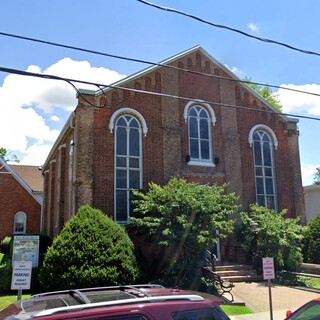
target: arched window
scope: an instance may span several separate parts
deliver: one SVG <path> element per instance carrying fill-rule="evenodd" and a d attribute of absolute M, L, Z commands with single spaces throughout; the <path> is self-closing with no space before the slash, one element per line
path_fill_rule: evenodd
<path fill-rule="evenodd" d="M 74 142 L 75 141 L 71 140 L 69 146 L 69 154 L 68 173 L 68 219 L 70 219 L 72 214 L 73 202 L 73 172 L 74 152 Z"/>
<path fill-rule="evenodd" d="M 125 224 L 129 222 L 129 217 L 132 210 L 131 200 L 133 199 L 132 189 L 142 189 L 142 130 L 140 122 L 134 115 L 125 113 L 118 117 L 115 122 L 115 221 Z"/>
<path fill-rule="evenodd" d="M 256 203 L 269 209 L 277 210 L 277 203 L 276 182 L 275 175 L 274 152 L 274 146 L 277 146 L 277 141 L 274 140 L 275 136 L 274 132 L 269 128 L 264 126 L 265 127 L 257 127 L 256 130 L 250 132 L 249 139 L 251 145 L 253 145 L 254 165 L 255 180 L 256 196 Z"/>
<path fill-rule="evenodd" d="M 196 103 L 188 103 L 185 108 L 184 116 L 188 123 L 188 131 L 189 153 L 190 159 L 189 164 L 197 165 L 214 166 L 213 162 L 212 149 L 212 142 L 211 121 L 214 126 L 216 120 L 215 115 L 213 111 L 209 105 L 205 104 Z"/>
<path fill-rule="evenodd" d="M 14 234 L 25 234 L 26 232 L 26 227 L 27 217 L 25 213 L 23 212 L 18 212 L 15 214 L 14 221 Z"/>

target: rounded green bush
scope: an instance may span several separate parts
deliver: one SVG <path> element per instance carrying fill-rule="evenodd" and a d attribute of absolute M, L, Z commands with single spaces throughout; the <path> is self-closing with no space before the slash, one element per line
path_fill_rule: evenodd
<path fill-rule="evenodd" d="M 320 248 L 320 212 L 319 214 L 312 219 L 311 219 L 306 228 L 304 234 L 303 249 L 304 261 L 310 263 L 319 264 L 320 262 L 320 254 L 319 256 Z"/>
<path fill-rule="evenodd" d="M 81 207 L 76 215 L 73 216 L 60 233 L 54 240 L 52 246 L 48 248 L 45 256 L 43 265 L 40 271 L 40 281 L 45 288 L 51 290 L 114 285 L 118 285 L 134 283 L 138 276 L 138 271 L 133 244 L 123 227 L 119 225 L 101 211 L 87 205 Z"/>

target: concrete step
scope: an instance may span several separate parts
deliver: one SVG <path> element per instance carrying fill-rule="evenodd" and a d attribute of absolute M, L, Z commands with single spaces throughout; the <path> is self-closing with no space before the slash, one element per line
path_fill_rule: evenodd
<path fill-rule="evenodd" d="M 252 275 L 253 276 L 257 275 L 256 271 L 251 269 L 252 270 L 248 269 L 249 270 L 237 270 L 219 271 L 213 271 L 221 277 L 236 276 L 248 276 Z"/>
<path fill-rule="evenodd" d="M 224 265 L 215 265 L 214 270 L 216 271 L 220 271 L 237 270 L 252 270 L 252 267 L 248 265 L 238 264 L 231 264 L 227 265 L 228 264 Z"/>
<path fill-rule="evenodd" d="M 262 276 L 258 275 L 240 275 L 236 276 L 230 276 L 222 277 L 223 280 L 229 281 L 234 283 L 237 282 L 258 282 L 262 280 L 263 280 Z"/>
<path fill-rule="evenodd" d="M 262 276 L 258 275 L 256 271 L 250 265 L 230 264 L 225 263 L 220 265 L 219 264 L 214 266 L 214 270 L 213 272 L 218 275 L 224 280 L 232 282 L 251 282 L 260 281 L 262 280 Z"/>

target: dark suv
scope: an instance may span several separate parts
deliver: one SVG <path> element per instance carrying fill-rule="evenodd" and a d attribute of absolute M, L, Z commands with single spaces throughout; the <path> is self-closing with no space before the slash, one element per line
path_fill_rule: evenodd
<path fill-rule="evenodd" d="M 165 288 L 159 285 L 145 284 L 147 285 L 120 286 L 93 288 L 52 292 L 36 295 L 24 300 L 19 301 L 9 306 L 0 312 L 0 320 L 26 320 L 31 319 L 44 320 L 42 319 L 53 320 L 64 319 L 75 320 L 79 319 L 84 320 L 159 320 L 230 320 L 228 316 L 223 312 L 219 306 L 223 303 L 223 300 L 215 296 L 202 293 L 182 290 Z"/>

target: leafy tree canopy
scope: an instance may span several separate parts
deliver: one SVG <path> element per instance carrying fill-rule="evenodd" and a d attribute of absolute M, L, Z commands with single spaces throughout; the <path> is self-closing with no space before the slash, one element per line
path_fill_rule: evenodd
<path fill-rule="evenodd" d="M 9 161 L 13 161 L 19 163 L 20 161 L 20 159 L 19 161 L 16 155 L 14 155 L 13 154 L 12 159 L 8 158 L 8 153 L 7 149 L 3 148 L 0 147 L 0 159 L 1 157 L 4 161 L 8 162 Z"/>
<path fill-rule="evenodd" d="M 58 236 L 54 240 L 52 246 L 48 248 L 40 274 L 41 282 L 45 288 L 50 290 L 59 289 L 65 289 L 113 285 L 132 284 L 137 278 L 138 274 L 138 270 L 134 253 L 133 244 L 123 228 L 102 212 L 89 206 L 82 206 L 77 213 L 67 222 L 65 226 Z"/>
<path fill-rule="evenodd" d="M 316 173 L 314 174 L 314 178 L 313 183 L 316 185 L 320 185 L 320 167 L 319 167 L 317 168 L 316 169 Z"/>
<path fill-rule="evenodd" d="M 262 86 L 254 83 L 251 83 L 251 78 L 247 78 L 247 77 L 243 79 L 249 86 L 259 94 L 266 100 L 274 107 L 278 110 L 280 111 L 282 110 L 282 106 L 279 99 L 279 95 L 271 90 L 270 87 L 266 86 Z"/>
<path fill-rule="evenodd" d="M 169 181 L 167 185 L 161 186 L 154 183 L 149 183 L 149 190 L 146 194 L 140 191 L 132 191 L 137 198 L 134 202 L 136 215 L 130 218 L 133 226 L 146 236 L 150 238 L 161 246 L 174 248 L 179 252 L 186 253 L 172 258 L 171 264 L 182 262 L 186 269 L 194 263 L 198 263 L 200 258 L 204 253 L 206 247 L 212 248 L 216 243 L 218 237 L 224 237 L 233 230 L 233 224 L 232 215 L 238 211 L 238 206 L 236 205 L 237 197 L 232 193 L 227 195 L 225 191 L 225 186 L 218 186 L 200 185 L 196 183 L 188 183 L 186 180 L 174 177 Z"/>
<path fill-rule="evenodd" d="M 285 218 L 286 210 L 279 213 L 273 210 L 269 210 L 256 204 L 253 204 L 249 213 L 243 211 L 240 215 L 240 223 L 237 227 L 237 232 L 243 247 L 248 254 L 254 260 L 252 261 L 257 267 L 261 267 L 262 257 L 274 257 L 275 267 L 278 270 L 284 269 L 291 270 L 295 269 L 297 263 L 302 262 L 301 245 L 303 228 L 299 223 L 299 218 L 294 219 L 290 218 Z M 253 223 L 256 223 L 256 229 L 253 229 Z"/>
<path fill-rule="evenodd" d="M 320 230 L 320 213 L 317 215 L 308 223 L 304 233 L 303 246 L 303 252 L 305 260 L 305 262 L 317 264 L 320 264 Z"/>

